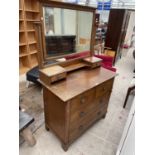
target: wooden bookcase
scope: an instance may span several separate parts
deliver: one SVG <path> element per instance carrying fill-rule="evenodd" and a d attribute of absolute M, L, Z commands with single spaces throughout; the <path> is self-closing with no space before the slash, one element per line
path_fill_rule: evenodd
<path fill-rule="evenodd" d="M 33 22 L 35 21 L 39 21 L 40 16 L 39 9 L 39 4 L 37 0 L 19 0 L 19 73 L 22 74 L 26 73 L 27 71 L 33 67 L 38 65 L 37 54 L 37 43 L 35 37 L 35 31 Z"/>

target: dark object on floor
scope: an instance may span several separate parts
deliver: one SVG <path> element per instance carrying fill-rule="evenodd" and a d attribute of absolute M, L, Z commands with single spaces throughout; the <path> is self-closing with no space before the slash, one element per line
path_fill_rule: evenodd
<path fill-rule="evenodd" d="M 131 92 L 131 91 L 135 90 L 135 85 L 134 78 L 131 83 L 131 86 L 128 88 L 126 96 L 124 103 L 123 108 L 125 108 L 127 103 L 128 98 Z"/>
<path fill-rule="evenodd" d="M 135 49 L 133 52 L 133 57 L 135 60 Z"/>
<path fill-rule="evenodd" d="M 37 84 L 41 84 L 38 82 L 39 76 L 39 66 L 37 66 L 29 70 L 26 74 L 26 80 Z"/>
<path fill-rule="evenodd" d="M 19 132 L 22 137 L 27 141 L 30 146 L 32 146 L 36 144 L 36 140 L 35 140 L 34 136 L 33 136 L 31 131 L 28 127 L 33 121 L 34 123 L 34 118 L 29 115 L 28 114 L 21 111 L 19 111 Z"/>
<path fill-rule="evenodd" d="M 133 57 L 135 60 L 135 49 L 133 52 Z M 133 71 L 135 74 L 135 69 Z"/>
<path fill-rule="evenodd" d="M 34 67 L 27 72 L 26 75 L 26 80 L 30 82 L 34 82 L 33 83 L 41 85 L 39 81 L 38 82 L 39 76 L 39 66 L 36 66 Z M 55 63 L 58 61 L 52 60 L 47 62 L 46 61 L 46 65 Z"/>

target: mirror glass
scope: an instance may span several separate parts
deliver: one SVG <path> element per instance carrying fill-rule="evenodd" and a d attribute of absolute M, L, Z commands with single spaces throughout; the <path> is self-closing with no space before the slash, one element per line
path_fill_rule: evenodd
<path fill-rule="evenodd" d="M 91 38 L 92 27 L 93 13 L 91 12 L 87 12 L 75 10 L 65 9 L 61 8 L 43 7 L 44 30 L 45 40 L 45 58 L 54 57 L 70 54 L 77 53 L 90 50 L 90 46 Z"/>

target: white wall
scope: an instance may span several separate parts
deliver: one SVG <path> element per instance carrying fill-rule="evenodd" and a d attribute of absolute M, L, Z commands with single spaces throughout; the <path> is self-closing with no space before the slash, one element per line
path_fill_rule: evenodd
<path fill-rule="evenodd" d="M 89 12 L 78 11 L 78 24 L 77 22 L 78 27 L 78 31 L 77 35 L 78 33 L 77 37 L 78 41 L 77 42 L 78 44 L 76 48 L 78 52 L 79 51 L 90 50 L 90 42 L 91 36 L 92 24 L 93 14 Z M 87 40 L 86 44 L 80 44 L 79 42 L 80 38 L 85 39 Z"/>
<path fill-rule="evenodd" d="M 78 14 L 78 31 L 79 37 L 86 38 L 88 38 L 88 40 L 91 36 L 92 22 L 93 14 L 88 12 L 79 11 Z"/>
<path fill-rule="evenodd" d="M 76 33 L 76 11 L 75 10 L 71 10 L 65 9 L 64 12 L 64 26 L 63 24 L 64 28 L 64 34 L 71 35 L 75 35 Z"/>
<path fill-rule="evenodd" d="M 123 132 L 122 137 L 119 144 L 116 155 L 135 155 L 135 100 L 134 100 L 130 110 L 126 124 Z"/>
<path fill-rule="evenodd" d="M 128 45 L 132 44 L 131 43 L 131 40 L 133 32 L 133 29 L 135 25 L 135 12 L 131 12 L 131 13 L 128 25 L 127 32 L 126 34 L 124 43 Z"/>
<path fill-rule="evenodd" d="M 54 28 L 55 34 L 61 35 L 62 31 L 61 30 L 61 9 L 57 8 L 54 8 Z"/>
<path fill-rule="evenodd" d="M 66 34 L 67 35 L 75 35 L 76 33 L 76 11 L 72 10 L 64 9 L 54 8 L 54 26 L 55 34 L 58 35 Z"/>

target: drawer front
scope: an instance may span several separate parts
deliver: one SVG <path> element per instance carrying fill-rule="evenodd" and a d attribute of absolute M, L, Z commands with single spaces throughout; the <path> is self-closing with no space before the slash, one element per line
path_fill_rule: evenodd
<path fill-rule="evenodd" d="M 71 115 L 70 119 L 70 123 L 73 127 L 74 125 L 75 124 L 75 126 L 81 122 L 85 119 L 89 120 L 89 116 L 91 112 L 92 114 L 94 111 L 94 109 L 99 109 L 99 110 L 104 108 L 104 109 L 106 108 L 107 110 L 108 104 L 109 94 L 106 95 L 106 96 L 95 100 L 92 104 L 85 108 L 81 108 L 79 109 Z M 75 123 L 76 122 L 76 125 Z"/>
<path fill-rule="evenodd" d="M 71 100 L 71 116 L 80 109 L 86 108 L 85 109 L 89 108 L 90 105 L 94 103 L 93 102 L 95 99 L 95 89 L 92 89 L 78 96 Z"/>
<path fill-rule="evenodd" d="M 85 131 L 90 127 L 88 126 L 91 126 L 96 120 L 100 118 L 105 114 L 106 114 L 107 108 L 108 107 L 101 106 L 88 113 L 87 116 L 84 117 L 81 122 L 77 122 L 77 121 L 71 124 L 70 125 L 69 140 L 69 141 L 73 141 L 75 139 Z"/>
<path fill-rule="evenodd" d="M 92 64 L 92 68 L 93 68 L 101 66 L 101 62 L 97 62 Z"/>
<path fill-rule="evenodd" d="M 96 103 L 96 104 L 100 105 L 104 105 L 102 106 L 107 105 L 107 107 L 109 102 L 111 91 L 108 91 L 104 93 L 103 96 L 102 96 L 97 99 L 95 100 L 97 100 Z"/>
<path fill-rule="evenodd" d="M 104 96 L 100 98 L 95 100 L 96 101 L 91 102 L 91 104 L 89 105 L 86 104 L 86 106 L 78 109 L 77 111 L 74 111 L 74 113 L 71 113 L 70 122 L 72 124 L 74 124 L 74 122 L 78 122 L 77 123 L 81 121 L 91 113 L 94 109 L 99 108 L 99 109 L 105 106 L 107 107 L 108 105 L 109 97 L 110 93 L 106 93 L 105 95 L 104 93 Z"/>
<path fill-rule="evenodd" d="M 85 104 L 87 105 L 86 106 L 78 109 L 75 111 L 71 113 L 70 122 L 71 124 L 75 122 L 78 122 L 82 120 L 86 117 L 88 116 L 86 115 L 90 114 L 88 113 L 94 109 L 92 108 L 96 108 L 94 107 L 98 106 L 96 102 L 94 101 L 93 103 L 92 101 L 90 105 Z"/>
<path fill-rule="evenodd" d="M 104 96 L 104 94 L 112 90 L 113 83 L 114 79 L 111 79 L 107 81 L 100 85 L 96 87 L 96 98 L 98 98 Z"/>
<path fill-rule="evenodd" d="M 66 73 L 60 73 L 62 74 L 58 74 L 52 77 L 51 78 L 51 82 L 54 82 L 65 78 L 66 77 Z"/>

